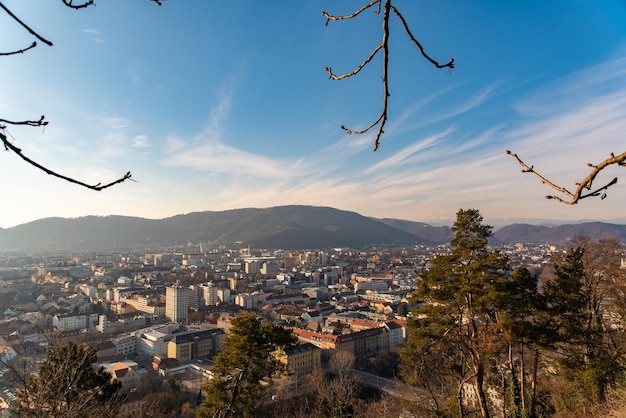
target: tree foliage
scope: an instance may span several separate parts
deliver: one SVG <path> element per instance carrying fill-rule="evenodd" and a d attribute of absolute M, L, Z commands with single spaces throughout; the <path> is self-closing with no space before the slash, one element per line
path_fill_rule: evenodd
<path fill-rule="evenodd" d="M 231 321 L 232 327 L 230 333 L 225 343 L 225 349 L 214 358 L 215 364 L 212 370 L 215 376 L 208 385 L 204 386 L 207 396 L 198 410 L 198 417 L 211 417 L 252 416 L 260 399 L 264 396 L 269 380 L 278 373 L 284 371 L 283 364 L 271 354 L 277 350 L 294 346 L 297 342 L 297 337 L 290 331 L 273 324 L 263 325 L 253 312 L 246 312 Z"/>
<path fill-rule="evenodd" d="M 432 269 L 423 273 L 412 302 L 419 306 L 412 312 L 411 327 L 411 337 L 403 353 L 403 359 L 410 364 L 416 364 L 424 374 L 417 379 L 425 384 L 436 375 L 438 384 L 447 386 L 456 392 L 456 407 L 462 414 L 466 388 L 469 383 L 474 389 L 482 416 L 490 416 L 485 389 L 487 373 L 491 366 L 490 362 L 500 350 L 501 338 L 497 322 L 497 305 L 504 279 L 503 271 L 506 267 L 507 259 L 498 252 L 489 250 L 487 246 L 492 227 L 482 224 L 483 218 L 476 209 L 459 210 L 453 228 L 455 235 L 451 242 L 452 250 L 449 254 L 439 256 L 434 259 Z M 438 407 L 441 400 L 431 391 Z M 445 397 L 450 398 L 450 391 Z"/>
<path fill-rule="evenodd" d="M 442 414 L 457 412 L 461 417 L 471 413 L 472 397 L 481 416 L 537 417 L 550 415 L 554 411 L 569 414 L 594 408 L 622 381 L 626 365 L 626 339 L 623 332 L 625 296 L 625 271 L 620 268 L 621 244 L 615 239 L 594 240 L 578 236 L 564 258 L 556 260 L 553 277 L 541 282 L 524 267 L 510 271 L 505 257 L 486 247 L 491 228 L 482 224 L 482 218 L 476 210 L 462 210 L 457 213 L 451 253 L 435 257 L 432 268 L 421 275 L 417 290 L 411 298 L 415 307 L 409 317 L 411 335 L 402 352 L 402 376 L 406 382 L 423 388 L 431 399 L 429 413 Z"/>
<path fill-rule="evenodd" d="M 624 322 L 619 316 L 623 297 L 620 293 L 624 275 L 618 264 L 621 253 L 621 246 L 618 241 L 610 239 L 594 242 L 587 237 L 578 237 L 573 243 L 577 246 L 571 249 L 563 262 L 557 265 L 555 280 L 547 283 L 545 291 L 549 316 L 552 320 L 552 328 L 554 332 L 554 347 L 570 385 L 567 391 L 576 402 L 562 403 L 561 408 L 586 408 L 604 401 L 607 392 L 621 380 L 626 367 L 626 347 L 623 332 L 619 329 Z"/>
<path fill-rule="evenodd" d="M 29 417 L 114 417 L 122 399 L 118 393 L 121 386 L 120 381 L 112 381 L 110 376 L 102 367 L 96 370 L 93 365 L 96 361 L 96 350 L 91 346 L 80 345 L 70 342 L 48 352 L 47 360 L 43 362 L 36 376 L 28 376 L 24 386 L 18 389 L 17 394 L 19 402 L 16 411 L 20 416 Z"/>

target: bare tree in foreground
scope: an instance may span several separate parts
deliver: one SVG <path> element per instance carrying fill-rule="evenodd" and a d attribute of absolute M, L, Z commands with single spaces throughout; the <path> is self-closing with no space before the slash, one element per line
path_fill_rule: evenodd
<path fill-rule="evenodd" d="M 597 176 L 602 170 L 611 165 L 626 166 L 626 151 L 618 155 L 611 153 L 609 158 L 596 165 L 589 163 L 587 165 L 592 168 L 590 174 L 580 182 L 576 183 L 576 190 L 571 193 L 569 190 L 550 181 L 534 170 L 534 166 L 529 166 L 521 160 L 517 154 L 507 150 L 506 153 L 514 158 L 523 168 L 522 173 L 531 173 L 543 183 L 566 196 L 566 199 L 555 195 L 545 195 L 546 199 L 553 199 L 558 202 L 570 205 L 574 205 L 582 199 L 590 197 L 599 197 L 603 200 L 607 197 L 606 190 L 613 185 L 619 180 L 615 177 L 604 185 L 597 188 L 593 188 L 593 183 Z"/>
<path fill-rule="evenodd" d="M 382 50 L 383 58 L 383 69 L 382 73 L 383 91 L 383 108 L 378 118 L 365 128 L 361 130 L 352 130 L 342 125 L 341 127 L 347 134 L 364 134 L 378 124 L 378 129 L 374 144 L 374 152 L 380 147 L 380 139 L 384 131 L 384 127 L 388 118 L 388 97 L 390 96 L 388 82 L 389 40 L 389 18 L 392 12 L 396 15 L 406 33 L 419 50 L 423 57 L 437 68 L 447 68 L 450 70 L 454 68 L 454 60 L 452 57 L 447 63 L 442 64 L 435 60 L 426 53 L 422 45 L 414 36 L 411 32 L 402 14 L 391 4 L 391 0 L 384 0 L 384 8 L 383 5 L 383 0 L 373 0 L 350 15 L 332 15 L 324 11 L 322 14 L 327 20 L 326 25 L 332 20 L 334 21 L 354 18 L 373 6 L 377 6 L 376 14 L 380 14 L 382 7 L 383 11 L 382 24 L 383 33 L 381 43 L 376 46 L 368 57 L 352 71 L 339 75 L 334 74 L 331 67 L 326 67 L 326 71 L 331 79 L 338 80 L 356 75 L 371 61 L 378 52 Z"/>
<path fill-rule="evenodd" d="M 96 370 L 93 365 L 96 361 L 96 350 L 91 346 L 81 345 L 71 342 L 52 349 L 48 352 L 47 360 L 43 362 L 37 371 L 32 370 L 33 366 L 26 357 L 17 356 L 12 362 L 2 362 L 16 385 L 17 404 L 13 407 L 13 412 L 22 417 L 56 417 L 60 418 L 81 417 L 116 417 L 125 397 L 120 393 L 121 383 L 112 378 L 102 367 Z"/>
<path fill-rule="evenodd" d="M 14 145 L 8 138 L 13 138 L 7 129 L 8 125 L 17 126 L 44 127 L 48 125 L 48 121 L 45 120 L 45 116 L 41 116 L 38 120 L 34 120 L 14 121 L 0 118 L 0 139 L 6 151 L 13 152 L 27 163 L 48 174 L 61 179 L 87 188 L 92 190 L 99 191 L 131 179 L 131 172 L 129 171 L 118 179 L 105 184 L 100 183 L 94 184 L 89 184 L 71 177 L 66 176 L 48 168 L 44 165 L 35 161 L 24 154 L 21 149 Z M 0 8 L 19 25 L 39 41 L 51 47 L 53 43 L 35 31 L 17 16 L 0 1 Z M 90 0 L 75 5 L 73 0 L 61 0 L 64 5 L 72 9 L 82 9 L 94 5 L 94 1 Z M 33 41 L 29 46 L 19 48 L 9 52 L 0 52 L 0 56 L 7 56 L 26 53 L 25 52 L 37 47 L 37 41 Z M 164 0 L 150 0 L 160 6 Z"/>

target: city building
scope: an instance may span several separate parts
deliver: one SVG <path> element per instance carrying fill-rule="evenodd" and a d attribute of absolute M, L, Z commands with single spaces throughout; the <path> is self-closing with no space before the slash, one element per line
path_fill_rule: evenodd
<path fill-rule="evenodd" d="M 61 314 L 55 315 L 52 319 L 52 324 L 55 329 L 59 331 L 65 331 L 89 329 L 95 329 L 96 325 L 98 322 L 98 314 L 75 314 Z"/>
<path fill-rule="evenodd" d="M 305 375 L 321 369 L 321 356 L 322 350 L 311 343 L 305 343 L 293 347 L 282 350 L 279 350 L 274 353 L 274 356 L 287 367 L 288 374 L 293 375 Z"/>
<path fill-rule="evenodd" d="M 180 323 L 186 320 L 190 304 L 190 289 L 186 287 L 182 287 L 176 284 L 166 288 L 166 316 L 171 322 Z"/>
<path fill-rule="evenodd" d="M 189 331 L 173 335 L 167 346 L 167 354 L 169 358 L 174 358 L 180 361 L 188 361 L 199 358 L 211 358 L 224 349 L 224 344 L 226 337 L 225 330 L 219 329 L 213 329 L 198 331 Z"/>
<path fill-rule="evenodd" d="M 212 306 L 217 305 L 220 301 L 218 294 L 218 288 L 212 283 L 203 284 L 199 285 L 202 297 L 204 300 L 204 306 Z"/>

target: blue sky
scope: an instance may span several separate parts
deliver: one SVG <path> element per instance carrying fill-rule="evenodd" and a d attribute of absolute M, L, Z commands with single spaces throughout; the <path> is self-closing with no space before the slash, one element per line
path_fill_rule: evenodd
<path fill-rule="evenodd" d="M 622 175 L 605 200 L 586 200 L 575 206 L 561 205 L 542 197 L 553 192 L 531 176 L 521 174 L 519 165 L 504 152 L 510 148 L 549 179 L 569 189 L 588 174 L 587 162 L 596 163 L 626 148 L 626 2 L 616 0 L 507 2 L 451 0 L 393 1 L 430 55 L 443 62 L 454 56 L 456 67 L 453 71 L 437 70 L 422 58 L 392 15 L 390 40 L 389 117 L 379 151 L 372 153 L 373 135 L 347 136 L 339 127 L 363 128 L 377 117 L 382 107 L 381 54 L 356 77 L 339 81 L 329 80 L 324 67 L 332 67 L 336 73 L 351 71 L 382 39 L 380 17 L 367 10 L 357 19 L 326 24 L 321 12 L 349 14 L 366 1 L 271 1 L 231 0 L 224 2 L 166 0 L 161 8 L 146 0 L 98 0 L 96 6 L 74 12 L 60 3 L 41 0 L 6 0 L 2 3 L 55 45 L 41 45 L 23 55 L 0 58 L 0 118 L 16 120 L 35 119 L 44 114 L 51 124 L 45 128 L 9 127 L 8 132 L 25 154 L 53 169 L 89 183 L 108 182 L 131 170 L 134 180 L 98 193 L 46 176 L 10 153 L 1 154 L 3 196 L 0 227 L 9 227 L 49 216 L 121 215 L 157 218 L 198 211 L 297 204 L 330 206 L 367 215 L 433 222 L 451 220 L 459 208 L 478 208 L 488 221 L 503 218 L 626 220 L 626 171 L 612 166 L 598 182 Z M 7 51 L 25 47 L 35 39 L 0 12 L 0 50 Z"/>

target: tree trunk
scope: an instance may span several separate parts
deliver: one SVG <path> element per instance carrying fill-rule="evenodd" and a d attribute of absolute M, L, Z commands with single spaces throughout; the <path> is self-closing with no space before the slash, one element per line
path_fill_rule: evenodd
<path fill-rule="evenodd" d="M 481 415 L 482 418 L 489 418 L 489 411 L 487 405 L 487 401 L 486 396 L 484 390 L 484 368 L 482 364 L 479 364 L 477 368 L 476 379 L 476 386 L 479 404 L 480 405 Z"/>
<path fill-rule="evenodd" d="M 536 394 L 537 378 L 539 358 L 539 353 L 538 349 L 535 349 L 533 364 L 533 371 L 531 385 L 532 392 L 531 396 L 530 417 L 536 417 L 535 407 L 536 409 Z"/>
<path fill-rule="evenodd" d="M 457 394 L 457 400 L 459 412 L 459 418 L 464 418 L 463 401 L 462 397 L 463 389 L 465 382 L 463 379 L 459 384 L 459 386 Z"/>
<path fill-rule="evenodd" d="M 521 404 L 522 416 L 526 416 L 526 404 L 525 399 L 526 395 L 525 374 L 524 351 L 524 347 L 523 342 L 520 346 L 520 388 Z"/>

